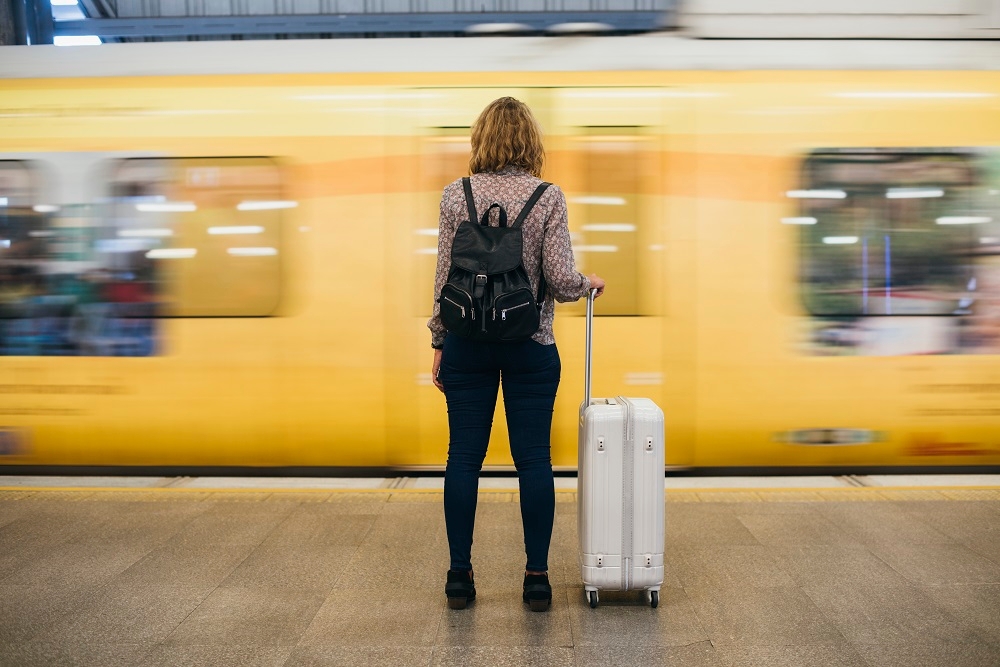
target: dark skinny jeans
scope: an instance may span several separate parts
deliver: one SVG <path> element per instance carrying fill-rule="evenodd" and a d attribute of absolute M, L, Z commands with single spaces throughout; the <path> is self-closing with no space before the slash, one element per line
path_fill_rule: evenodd
<path fill-rule="evenodd" d="M 444 387 L 448 408 L 450 439 L 444 487 L 444 507 L 452 570 L 472 570 L 471 551 L 478 495 L 478 483 L 489 440 L 501 377 L 511 451 L 519 479 L 520 503 L 528 570 L 543 572 L 548 570 L 547 557 L 551 538 L 555 504 L 550 442 L 552 412 L 561 370 L 559 355 L 555 345 L 543 345 L 530 340 L 518 343 L 493 343 L 473 341 L 449 334 L 445 340 L 439 378 Z"/>

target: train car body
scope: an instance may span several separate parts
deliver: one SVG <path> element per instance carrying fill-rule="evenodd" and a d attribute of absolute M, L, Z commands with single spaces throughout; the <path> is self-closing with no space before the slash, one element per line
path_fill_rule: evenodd
<path fill-rule="evenodd" d="M 510 94 L 531 104 L 546 131 L 546 178 L 564 187 L 579 269 L 607 277 L 609 290 L 596 309 L 594 393 L 649 396 L 665 409 L 668 467 L 687 468 L 861 469 L 1000 465 L 1000 77 L 1000 45 L 878 44 L 839 54 L 836 43 L 694 43 L 668 36 L 108 45 L 87 52 L 25 46 L 0 65 L 0 466 L 10 471 L 43 465 L 221 469 L 441 468 L 447 452 L 446 404 L 430 380 L 429 318 L 440 188 L 467 172 L 468 128 L 487 101 Z M 584 335 L 581 305 L 558 309 L 555 330 L 564 369 L 553 428 L 553 463 L 575 468 Z M 510 466 L 501 403 L 487 465 Z"/>

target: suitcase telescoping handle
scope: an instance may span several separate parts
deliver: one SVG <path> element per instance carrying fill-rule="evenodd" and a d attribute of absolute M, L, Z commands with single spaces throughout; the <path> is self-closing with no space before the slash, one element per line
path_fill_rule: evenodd
<path fill-rule="evenodd" d="M 585 399 L 583 405 L 584 411 L 590 404 L 591 400 L 592 378 L 592 352 L 593 330 L 594 304 L 598 289 L 592 289 L 588 291 L 586 310 L 586 322 L 585 361 Z"/>

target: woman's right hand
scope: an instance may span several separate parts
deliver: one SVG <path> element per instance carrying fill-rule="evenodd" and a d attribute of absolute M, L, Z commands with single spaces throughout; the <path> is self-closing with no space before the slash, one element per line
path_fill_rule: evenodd
<path fill-rule="evenodd" d="M 605 281 L 601 278 L 595 273 L 588 275 L 590 282 L 591 289 L 596 289 L 597 291 L 595 298 L 599 297 L 603 294 L 605 287 Z"/>

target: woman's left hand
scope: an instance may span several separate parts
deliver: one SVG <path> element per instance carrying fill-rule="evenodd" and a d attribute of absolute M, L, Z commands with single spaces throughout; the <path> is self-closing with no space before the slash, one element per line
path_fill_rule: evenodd
<path fill-rule="evenodd" d="M 433 383 L 440 391 L 444 392 L 444 388 L 438 377 L 440 370 L 442 355 L 442 349 L 434 349 L 434 355 L 431 374 Z"/>

